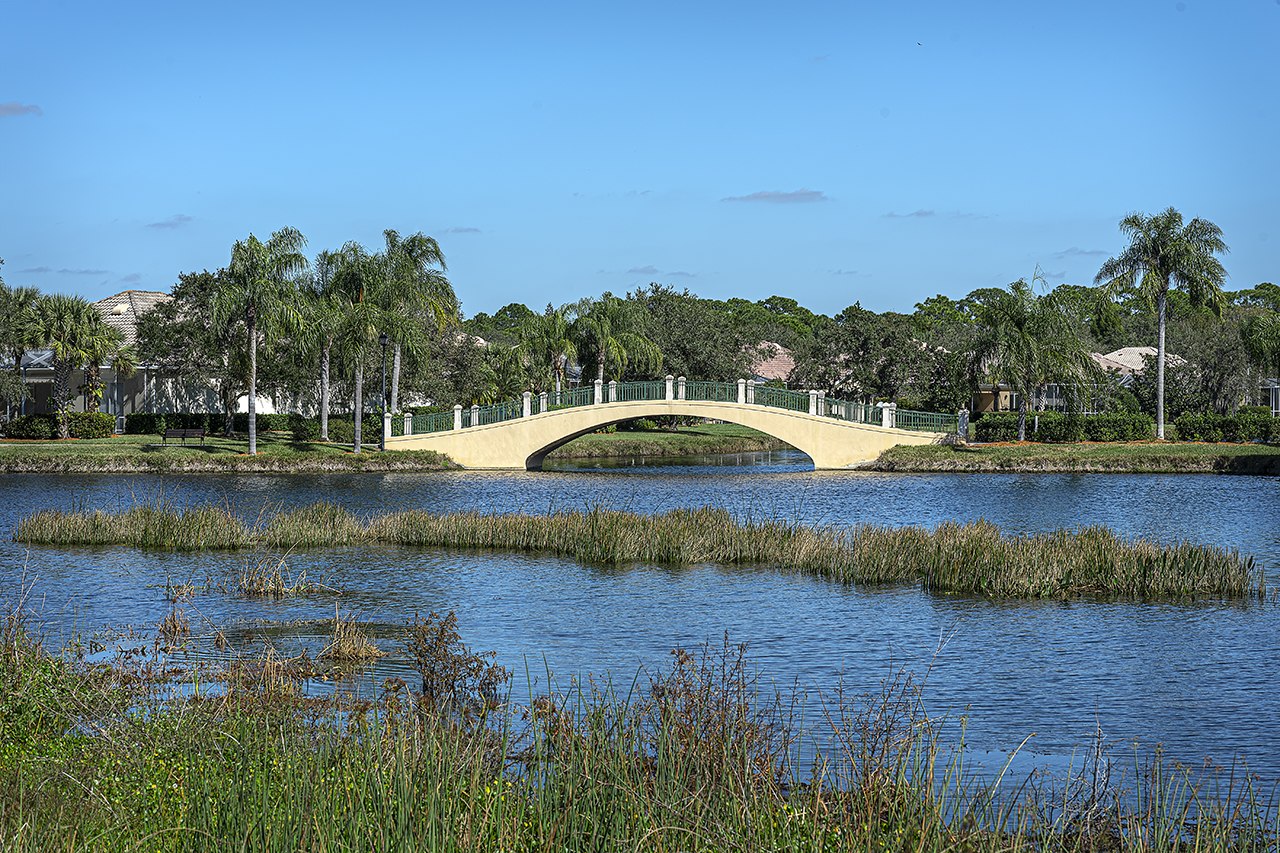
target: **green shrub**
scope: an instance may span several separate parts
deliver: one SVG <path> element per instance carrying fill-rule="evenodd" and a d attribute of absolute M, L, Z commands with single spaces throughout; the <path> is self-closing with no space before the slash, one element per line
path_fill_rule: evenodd
<path fill-rule="evenodd" d="M 42 414 L 34 414 L 18 417 L 2 425 L 3 433 L 7 438 L 16 439 L 38 439 L 47 440 L 55 438 L 58 434 L 53 416 Z"/>
<path fill-rule="evenodd" d="M 1018 417 L 1016 413 L 1004 412 L 1000 413 L 986 413 L 973 422 L 973 430 L 976 440 L 980 442 L 992 442 L 1013 441 L 1017 440 L 1017 421 Z"/>
<path fill-rule="evenodd" d="M 222 415 L 217 415 L 206 413 L 170 413 L 165 415 L 166 429 L 203 429 L 207 432 L 214 432 L 213 427 L 215 420 L 220 428 L 222 424 Z"/>
<path fill-rule="evenodd" d="M 1136 412 L 1112 412 L 1085 416 L 1081 421 L 1085 440 L 1099 442 L 1116 442 L 1148 440 L 1154 436 L 1154 421 L 1150 416 Z"/>
<path fill-rule="evenodd" d="M 290 429 L 290 415 L 285 413 L 275 413 L 271 414 L 257 413 L 256 418 L 257 432 L 285 431 Z M 247 433 L 249 421 L 247 413 L 235 413 L 234 418 L 234 430 L 238 433 Z"/>
<path fill-rule="evenodd" d="M 89 412 L 85 413 L 70 413 L 69 418 L 69 433 L 71 438 L 86 439 L 93 439 L 108 438 L 114 434 L 116 422 L 115 416 L 100 412 Z"/>
<path fill-rule="evenodd" d="M 320 432 L 319 418 L 309 418 L 293 413 L 289 418 L 289 429 L 293 436 L 293 440 L 299 442 L 310 442 L 319 440 Z"/>
<path fill-rule="evenodd" d="M 352 445 L 354 438 L 354 424 L 351 420 L 331 418 L 329 422 L 329 440 L 334 443 L 339 444 Z M 362 439 L 367 437 L 367 422 L 362 422 Z"/>
<path fill-rule="evenodd" d="M 1224 435 L 1223 424 L 1223 417 L 1213 413 L 1198 413 L 1186 412 L 1177 417 L 1174 422 L 1180 439 L 1186 441 L 1218 442 L 1223 440 Z"/>
<path fill-rule="evenodd" d="M 125 416 L 125 434 L 162 434 L 166 428 L 166 416 L 158 413 L 133 413 Z"/>

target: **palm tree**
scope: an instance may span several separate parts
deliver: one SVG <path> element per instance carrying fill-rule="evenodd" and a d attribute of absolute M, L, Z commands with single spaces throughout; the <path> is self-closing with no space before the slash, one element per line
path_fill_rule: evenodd
<path fill-rule="evenodd" d="M 527 318 L 520 328 L 518 346 L 530 361 L 530 366 L 539 365 L 540 380 L 549 374 L 554 382 L 556 403 L 560 400 L 567 364 L 577 357 L 577 350 L 570 332 L 570 325 L 564 309 L 555 309 L 549 303 L 543 314 Z"/>
<path fill-rule="evenodd" d="M 1156 406 L 1157 438 L 1164 439 L 1164 383 L 1166 354 L 1165 347 L 1168 293 L 1172 287 L 1186 290 L 1194 306 L 1207 306 L 1220 314 L 1223 301 L 1222 286 L 1227 275 L 1216 255 L 1228 252 L 1221 230 L 1212 222 L 1196 218 L 1184 225 L 1182 215 L 1171 207 L 1161 213 L 1148 216 L 1136 212 L 1127 216 L 1120 222 L 1120 230 L 1131 242 L 1121 254 L 1106 261 L 1095 278 L 1095 284 L 1104 284 L 1110 293 L 1138 291 L 1154 309 L 1157 316 L 1157 373 Z"/>
<path fill-rule="evenodd" d="M 334 277 L 341 259 L 340 252 L 323 250 L 316 257 L 312 275 L 308 277 L 302 292 L 306 298 L 306 326 L 309 333 L 320 345 L 320 440 L 329 441 L 328 427 L 330 404 L 330 365 L 332 348 L 342 320 L 342 300 L 334 285 Z"/>
<path fill-rule="evenodd" d="M 60 438 L 69 438 L 69 416 L 71 409 L 70 377 L 73 371 L 95 361 L 101 361 L 108 354 L 114 354 L 125 360 L 131 360 L 120 332 L 106 324 L 96 309 L 82 297 L 56 294 L 40 297 L 32 309 L 33 327 L 38 346 L 51 349 L 54 376 L 52 401 Z"/>
<path fill-rule="evenodd" d="M 285 227 L 275 232 L 265 244 L 252 234 L 245 240 L 234 243 L 226 277 L 213 302 L 214 321 L 224 325 L 236 319 L 243 320 L 247 332 L 249 359 L 248 426 L 249 455 L 256 455 L 257 350 L 261 331 L 271 335 L 295 332 L 303 325 L 298 303 L 296 277 L 307 269 L 308 261 L 302 253 L 306 240 L 295 228 Z"/>
<path fill-rule="evenodd" d="M 1245 343 L 1250 355 L 1264 370 L 1280 370 L 1280 312 L 1268 311 L 1262 314 L 1251 317 L 1245 329 Z"/>
<path fill-rule="evenodd" d="M 642 322 L 630 304 L 606 292 L 599 300 L 585 299 L 570 308 L 575 315 L 570 328 L 571 335 L 579 352 L 594 360 L 598 380 L 604 381 L 607 366 L 615 377 L 620 380 L 629 365 L 643 371 L 656 372 L 661 369 L 662 355 L 658 346 L 641 332 Z"/>
<path fill-rule="evenodd" d="M 1081 331 L 1081 324 L 1062 303 L 1050 296 L 1037 296 L 1033 286 L 1021 278 L 977 308 L 978 332 L 972 355 L 975 372 L 984 374 L 998 387 L 1002 382 L 1019 396 L 1018 440 L 1025 441 L 1028 400 L 1035 396 L 1037 411 L 1043 410 L 1046 388 L 1051 381 L 1082 382 L 1094 371 L 1094 365 Z M 1038 270 L 1032 281 L 1044 283 Z"/>
<path fill-rule="evenodd" d="M 9 287 L 0 278 L 0 354 L 11 360 L 14 374 L 21 382 L 21 365 L 23 356 L 28 350 L 38 346 L 38 338 L 34 328 L 33 307 L 41 295 L 35 287 Z"/>
<path fill-rule="evenodd" d="M 450 283 L 444 274 L 447 268 L 444 256 L 436 240 L 420 232 L 403 239 L 396 230 L 388 229 L 384 231 L 385 248 L 386 284 L 383 294 L 388 333 L 394 343 L 390 395 L 391 411 L 399 411 L 399 395 L 402 349 L 406 345 L 416 354 L 423 352 L 417 336 L 431 328 L 440 334 L 457 317 L 458 301 Z"/>
<path fill-rule="evenodd" d="M 354 393 L 353 410 L 354 422 L 353 453 L 361 453 L 362 439 L 363 387 L 365 362 L 381 330 L 386 327 L 386 313 L 383 309 L 383 291 L 386 286 L 386 263 L 382 255 L 371 255 L 359 243 L 349 242 L 339 252 L 333 278 L 333 289 L 341 300 L 342 312 L 337 327 L 335 338 L 348 358 L 354 362 Z"/>

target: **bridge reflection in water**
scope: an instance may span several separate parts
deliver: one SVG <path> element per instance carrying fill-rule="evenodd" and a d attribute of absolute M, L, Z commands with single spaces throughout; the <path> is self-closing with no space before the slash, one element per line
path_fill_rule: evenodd
<path fill-rule="evenodd" d="M 757 384 L 747 379 L 729 383 L 693 381 L 667 376 L 665 381 L 593 383 L 558 395 L 526 392 L 522 399 L 488 406 L 464 408 L 417 418 L 405 416 L 404 435 L 390 435 L 390 415 L 383 418 L 387 450 L 431 450 L 443 453 L 465 468 L 539 470 L 546 455 L 566 443 L 608 425 L 638 418 L 683 416 L 731 422 L 760 431 L 789 444 L 808 455 L 818 470 L 847 468 L 876 459 L 887 448 L 903 444 L 936 444 L 957 430 L 957 416 L 902 410 L 891 404 L 870 405 L 831 398 L 818 391 L 796 391 Z"/>

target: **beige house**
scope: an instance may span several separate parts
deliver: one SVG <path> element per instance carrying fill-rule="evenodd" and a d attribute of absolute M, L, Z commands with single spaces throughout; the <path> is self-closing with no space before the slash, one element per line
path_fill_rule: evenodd
<path fill-rule="evenodd" d="M 99 411 L 117 416 L 117 430 L 123 430 L 123 416 L 134 413 L 201 412 L 218 412 L 223 408 L 214 383 L 187 380 L 163 374 L 151 365 L 139 364 L 132 376 L 118 376 L 112 364 L 101 366 L 100 375 L 105 387 Z M 171 299 L 169 294 L 155 291 L 127 290 L 94 303 L 106 323 L 120 331 L 127 346 L 136 347 L 138 319 L 156 306 Z M 32 350 L 22 358 L 22 377 L 29 387 L 31 398 L 24 403 L 25 414 L 52 413 L 53 380 L 52 353 L 48 350 Z M 83 369 L 72 372 L 70 387 L 73 393 L 73 411 L 85 411 L 88 403 Z M 257 401 L 257 411 L 266 414 L 277 412 L 276 401 L 260 395 Z M 247 411 L 247 394 L 238 400 L 237 411 Z"/>
<path fill-rule="evenodd" d="M 1101 369 L 1115 375 L 1121 387 L 1128 387 L 1134 377 L 1143 374 L 1147 358 L 1155 359 L 1158 350 L 1151 346 L 1131 346 L 1121 348 L 1109 353 L 1090 353 L 1091 358 Z M 972 399 L 972 411 L 976 413 L 996 411 L 998 406 L 998 411 L 1013 411 L 1019 406 L 1019 397 L 1006 385 L 982 384 Z M 1067 411 L 1070 403 L 1065 386 L 1051 382 L 1046 388 L 1046 409 L 1050 411 Z M 1166 363 L 1172 367 L 1187 363 L 1181 356 L 1166 352 Z"/>

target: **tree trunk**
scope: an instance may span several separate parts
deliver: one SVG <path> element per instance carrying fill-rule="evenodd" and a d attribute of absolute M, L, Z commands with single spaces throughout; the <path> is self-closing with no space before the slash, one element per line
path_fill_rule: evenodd
<path fill-rule="evenodd" d="M 246 318 L 250 352 L 249 369 L 248 418 L 248 455 L 256 455 L 256 439 L 257 435 L 256 422 L 256 326 L 254 313 L 249 312 Z"/>
<path fill-rule="evenodd" d="M 600 355 L 598 358 L 598 373 L 597 378 L 603 383 L 605 371 L 605 361 L 606 361 L 603 348 Z"/>
<path fill-rule="evenodd" d="M 390 411 L 396 413 L 400 411 L 399 400 L 399 384 L 401 365 L 401 345 L 397 341 L 394 346 L 392 372 L 390 394 Z"/>
<path fill-rule="evenodd" d="M 330 355 L 332 343 L 332 337 L 327 337 L 324 342 L 322 350 L 320 383 L 321 381 L 320 408 L 320 440 L 328 442 L 329 438 L 328 429 L 330 393 Z"/>
<path fill-rule="evenodd" d="M 71 368 L 70 364 L 61 360 L 56 360 L 54 367 L 54 399 L 56 419 L 59 438 L 64 439 L 69 438 L 69 383 Z"/>
<path fill-rule="evenodd" d="M 1018 442 L 1026 441 L 1027 402 L 1024 396 L 1020 398 L 1018 409 L 1019 414 L 1018 419 Z"/>
<path fill-rule="evenodd" d="M 354 410 L 353 414 L 354 422 L 353 453 L 361 453 L 361 443 L 363 396 L 363 383 L 364 369 L 363 356 L 357 359 L 355 368 L 354 385 Z"/>
<path fill-rule="evenodd" d="M 1158 334 L 1157 357 L 1156 422 L 1156 437 L 1158 441 L 1165 439 L 1164 422 L 1165 353 L 1167 286 L 1157 294 Z"/>
<path fill-rule="evenodd" d="M 234 429 L 234 408 L 236 395 L 232 381 L 228 378 L 223 380 L 222 389 L 222 400 L 224 408 L 224 435 L 229 438 L 233 435 Z"/>

